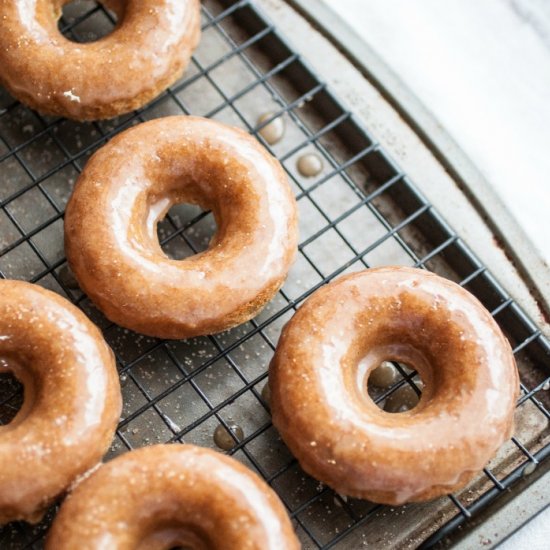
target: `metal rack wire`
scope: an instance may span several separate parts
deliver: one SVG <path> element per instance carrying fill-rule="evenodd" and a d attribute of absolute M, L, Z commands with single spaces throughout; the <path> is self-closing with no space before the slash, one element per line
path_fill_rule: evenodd
<path fill-rule="evenodd" d="M 439 544 L 550 456 L 549 407 L 550 344 L 409 179 L 387 156 L 367 130 L 348 112 L 250 0 L 208 0 L 203 3 L 203 40 L 185 77 L 142 110 L 112 121 L 81 124 L 33 113 L 4 94 L 0 98 L 0 277 L 25 279 L 53 289 L 80 306 L 101 328 L 116 354 L 126 404 L 109 457 L 149 443 L 186 441 L 213 447 L 212 433 L 219 424 L 225 427 L 236 443 L 228 452 L 261 474 L 279 494 L 292 517 L 305 548 L 356 548 L 373 540 L 373 530 L 390 520 L 396 531 L 376 547 L 397 547 L 405 542 L 427 548 Z M 414 505 L 396 510 L 340 496 L 303 474 L 272 428 L 263 390 L 268 366 L 281 328 L 299 305 L 319 287 L 342 273 L 390 263 L 423 267 L 447 276 L 473 292 L 493 314 L 511 341 L 520 368 L 522 394 L 518 402 L 518 431 L 508 446 L 465 491 L 429 505 Z M 90 154 L 113 136 L 133 124 L 158 116 L 191 113 L 216 118 L 248 129 L 282 162 L 296 192 L 302 224 L 298 260 L 281 292 L 256 319 L 227 333 L 181 342 L 167 342 L 139 336 L 109 323 L 77 288 L 66 271 L 62 235 L 63 210 L 75 180 Z M 174 208 L 160 225 L 159 236 L 165 252 L 180 258 L 204 248 L 215 227 L 211 215 L 183 206 Z M 80 2 L 76 12 L 61 19 L 60 30 L 75 41 L 94 39 L 96 31 L 107 32 L 116 24 L 113 15 L 96 2 Z M 55 509 L 37 526 L 16 523 L 0 528 L 0 548 L 40 548 Z M 296 156 L 313 151 L 323 159 L 324 169 L 317 178 L 302 178 L 295 168 Z M 7 422 L 21 402 L 21 388 L 11 381 L 0 393 L 0 419 Z M 270 147 L 259 131 L 279 116 L 286 122 L 285 139 Z M 401 379 L 377 398 L 379 402 L 405 384 L 414 385 L 413 374 L 400 369 Z M 243 427 L 243 438 L 229 429 L 236 422 Z M 268 111 L 273 114 L 258 126 L 258 115 Z"/>

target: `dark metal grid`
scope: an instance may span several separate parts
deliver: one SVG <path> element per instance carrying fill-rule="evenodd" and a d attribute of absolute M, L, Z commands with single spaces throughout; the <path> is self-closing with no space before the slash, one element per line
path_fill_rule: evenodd
<path fill-rule="evenodd" d="M 372 266 L 369 258 L 381 250 L 390 252 L 374 259 L 374 265 L 393 257 L 392 245 L 398 246 L 407 264 L 431 269 L 454 279 L 480 297 L 507 333 L 517 355 L 528 354 L 541 373 L 535 381 L 522 379 L 518 408 L 529 402 L 547 420 L 550 416 L 543 394 L 549 383 L 550 346 L 536 327 L 409 180 L 384 153 L 374 139 L 338 101 L 249 0 L 234 1 L 206 2 L 203 6 L 203 33 L 212 33 L 225 44 L 228 51 L 206 63 L 196 55 L 188 75 L 145 108 L 118 120 L 86 125 L 93 138 L 87 145 L 67 144 L 59 130 L 67 121 L 40 116 L 11 101 L 0 112 L 0 170 L 19 171 L 23 184 L 0 196 L 0 210 L 10 229 L 6 238 L 0 232 L 0 277 L 24 278 L 54 289 L 78 304 L 99 324 L 114 348 L 124 390 L 130 383 L 142 401 L 132 410 L 123 413 L 111 455 L 137 446 L 132 439 L 132 423 L 152 414 L 156 423 L 150 433 L 160 433 L 160 441 L 182 441 L 204 426 L 221 424 L 229 429 L 230 417 L 226 412 L 237 400 L 249 397 L 260 422 L 228 452 L 257 470 L 276 490 L 286 475 L 299 469 L 289 454 L 278 468 L 266 468 L 253 446 L 265 436 L 273 445 L 282 446 L 273 431 L 259 385 L 267 378 L 266 366 L 249 374 L 246 361 L 238 358 L 241 348 L 252 342 L 273 352 L 281 325 L 300 303 L 321 286 L 343 272 Z M 286 284 L 273 303 L 273 307 L 239 329 L 186 343 L 185 352 L 200 347 L 205 356 L 189 365 L 175 343 L 133 336 L 135 355 L 127 355 L 128 349 L 117 350 L 116 337 L 121 331 L 101 316 L 81 293 L 69 287 L 60 270 L 66 262 L 61 253 L 45 252 L 44 239 L 56 238 L 46 232 L 57 227 L 57 239 L 66 199 L 49 186 L 49 179 L 69 169 L 75 178 L 89 154 L 125 127 L 165 113 L 166 104 L 171 106 L 168 114 L 193 112 L 183 96 L 195 83 L 207 81 L 220 103 L 200 114 L 217 118 L 229 112 L 231 121 L 249 130 L 283 163 L 294 186 L 299 205 L 307 204 L 319 221 L 299 245 L 299 260 L 310 272 L 305 291 Z M 323 486 L 301 501 L 279 491 L 307 547 L 331 548 L 345 543 L 346 537 L 373 519 L 383 506 L 345 499 Z M 484 469 L 490 487 L 469 504 L 455 494 L 449 497 L 457 513 L 422 545 L 426 548 L 437 543 L 511 487 L 531 467 L 547 459 L 550 446 L 531 449 L 514 436 L 512 443 L 525 458 L 505 475 Z M 269 146 L 258 133 L 271 119 L 258 126 L 240 106 L 242 98 L 263 92 L 273 101 L 273 119 L 282 115 L 302 137 L 287 151 Z M 163 246 L 167 249 L 177 241 L 193 253 L 205 245 L 192 234 L 210 219 L 204 212 L 182 222 L 170 213 L 161 230 Z M 39 547 L 52 514 L 36 528 L 17 523 L 0 530 L 0 546 Z M 297 153 L 307 148 L 316 150 L 323 158 L 328 169 L 312 183 L 298 177 L 290 164 Z M 182 389 L 194 391 L 198 412 L 183 426 L 166 413 L 162 403 Z M 227 364 L 236 390 L 214 401 L 200 377 L 221 364 Z M 326 534 L 309 520 L 312 511 L 330 497 L 341 513 L 343 527 Z M 375 220 L 384 231 L 359 246 L 343 228 L 357 213 Z M 175 377 L 155 393 L 140 376 L 139 366 L 155 356 Z M 19 111 L 40 126 L 38 131 L 14 144 L 3 133 L 3 122 Z M 249 72 L 250 82 L 228 93 L 216 71 L 236 60 Z M 64 33 L 79 41 L 79 27 L 95 16 L 113 24 L 112 15 L 100 5 L 93 5 L 75 20 L 60 22 Z M 25 152 L 44 143 L 59 156 L 48 169 L 40 173 Z M 338 242 L 338 264 L 322 265 L 315 245 L 329 236 Z M 42 200 L 50 215 L 36 220 L 16 208 L 18 199 Z M 331 185 L 347 192 L 348 204 L 334 215 L 322 194 Z M 35 258 L 23 271 L 5 258 L 23 249 Z M 404 384 L 414 385 L 413 376 L 400 369 L 403 378 L 376 400 L 381 401 Z M 0 407 L 16 408 L 17 390 L 0 399 Z M 345 155 L 329 138 L 335 137 L 349 148 Z M 323 120 L 311 123 L 307 110 L 319 112 Z M 234 31 L 236 25 L 243 30 L 244 38 Z M 283 84 L 290 81 L 292 90 Z"/>

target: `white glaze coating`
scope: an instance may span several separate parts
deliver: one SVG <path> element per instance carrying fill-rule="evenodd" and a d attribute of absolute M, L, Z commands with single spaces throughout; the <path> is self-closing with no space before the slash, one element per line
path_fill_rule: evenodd
<path fill-rule="evenodd" d="M 114 358 L 98 330 L 81 311 L 54 293 L 37 286 L 17 281 L 0 280 L 0 355 L 3 367 L 11 371 L 24 385 L 24 404 L 13 420 L 0 428 L 0 523 L 20 519 L 36 521 L 55 497 L 61 494 L 77 478 L 99 462 L 111 442 L 121 412 L 121 398 Z"/>
<path fill-rule="evenodd" d="M 297 217 L 295 201 L 281 165 L 246 132 L 210 120 L 194 117 L 169 117 L 144 123 L 119 135 L 90 159 L 77 184 L 66 211 L 65 220 L 66 251 L 69 262 L 81 287 L 110 319 L 126 327 L 154 336 L 181 338 L 221 331 L 250 319 L 269 300 L 282 284 L 295 255 L 297 246 Z M 218 229 L 207 250 L 184 260 L 174 260 L 165 255 L 158 242 L 156 225 L 172 204 L 184 202 L 198 204 L 213 211 Z"/>
<path fill-rule="evenodd" d="M 421 270 L 390 267 L 370 270 L 343 277 L 316 292 L 300 309 L 284 330 L 270 369 L 271 406 L 274 424 L 305 470 L 342 493 L 393 504 L 425 499 L 447 493 L 462 485 L 485 465 L 511 433 L 515 400 L 518 394 L 518 376 L 510 346 L 491 316 L 474 297 L 456 284 Z M 426 384 L 419 405 L 411 411 L 391 415 L 377 408 L 366 393 L 366 376 L 384 360 L 400 361 L 417 369 Z"/>
<path fill-rule="evenodd" d="M 118 24 L 113 32 L 95 42 L 81 44 L 68 40 L 58 31 L 57 24 L 62 8 L 70 0 L 0 0 L 0 82 L 17 98 L 44 113 L 61 115 L 80 120 L 107 118 L 135 109 L 154 97 L 179 77 L 187 65 L 200 36 L 200 9 L 198 0 L 106 0 L 102 2 L 117 14 Z"/>
<path fill-rule="evenodd" d="M 99 550 L 164 550 L 175 547 L 191 547 L 198 550 L 298 550 L 299 544 L 293 532 L 291 522 L 275 493 L 261 479 L 235 460 L 214 451 L 189 445 L 176 444 L 147 447 L 121 456 L 101 467 L 75 489 L 64 503 L 47 540 L 46 550 Z"/>

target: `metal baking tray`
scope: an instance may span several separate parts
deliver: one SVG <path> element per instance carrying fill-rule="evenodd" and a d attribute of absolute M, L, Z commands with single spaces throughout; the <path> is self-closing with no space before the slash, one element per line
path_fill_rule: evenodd
<path fill-rule="evenodd" d="M 184 77 L 144 109 L 110 121 L 81 123 L 38 115 L 0 91 L 0 277 L 28 280 L 54 290 L 80 306 L 101 329 L 116 354 L 124 400 L 122 417 L 107 460 L 129 450 L 153 443 L 186 442 L 218 449 L 212 436 L 219 426 L 233 436 L 234 446 L 227 452 L 260 474 L 277 492 L 288 509 L 304 548 L 411 548 L 449 545 L 460 528 L 476 521 L 487 507 L 525 485 L 548 467 L 550 450 L 550 343 L 479 260 L 363 126 L 318 77 L 251 0 L 204 0 L 202 7 L 203 38 Z M 521 376 L 521 393 L 516 412 L 516 432 L 480 476 L 459 493 L 428 503 L 389 507 L 341 496 L 303 473 L 272 427 L 263 389 L 280 330 L 304 300 L 318 288 L 340 274 L 388 264 L 415 266 L 432 270 L 463 285 L 486 305 L 512 342 Z M 110 323 L 76 287 L 67 270 L 63 249 L 63 211 L 77 177 L 92 152 L 122 130 L 147 119 L 176 114 L 193 114 L 211 117 L 249 130 L 284 164 L 299 204 L 301 236 L 298 258 L 282 290 L 255 319 L 226 333 L 183 341 L 161 341 L 139 335 Z M 211 215 L 189 205 L 175 206 L 159 227 L 159 237 L 165 252 L 179 259 L 204 249 L 216 228 Z M 113 29 L 114 16 L 94 1 L 79 1 L 66 6 L 60 25 L 62 32 L 76 41 L 91 41 Z M 40 548 L 56 510 L 54 506 L 38 526 L 15 522 L 0 529 L 0 549 Z M 22 400 L 21 386 L 10 377 L 0 379 L 0 422 L 10 421 Z M 271 146 L 262 138 L 261 130 L 271 119 L 258 124 L 259 117 L 268 111 L 285 122 L 284 139 Z M 311 151 L 323 159 L 323 171 L 314 178 L 302 177 L 296 167 L 298 157 Z M 378 399 L 382 400 L 412 378 L 405 376 Z"/>

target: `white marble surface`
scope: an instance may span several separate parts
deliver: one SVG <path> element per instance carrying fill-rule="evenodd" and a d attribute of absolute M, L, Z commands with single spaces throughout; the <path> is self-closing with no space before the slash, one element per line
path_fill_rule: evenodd
<path fill-rule="evenodd" d="M 492 184 L 548 263 L 550 259 L 550 0 L 323 0 L 344 17 L 355 29 L 400 76 L 412 91 L 431 111 Z"/>
<path fill-rule="evenodd" d="M 499 550 L 547 550 L 550 545 L 550 508 L 547 508 L 536 516 L 521 529 L 508 538 L 499 546 Z"/>

